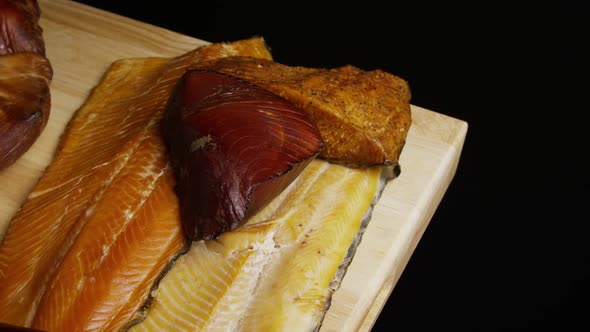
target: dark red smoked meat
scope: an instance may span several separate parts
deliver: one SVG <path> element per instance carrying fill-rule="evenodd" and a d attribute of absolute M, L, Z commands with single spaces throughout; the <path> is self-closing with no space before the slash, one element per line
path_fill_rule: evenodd
<path fill-rule="evenodd" d="M 39 25 L 40 9 L 36 0 L 0 0 L 0 55 L 28 52 L 34 53 L 45 56 L 45 47 L 42 33 L 42 29 Z"/>
<path fill-rule="evenodd" d="M 180 79 L 167 104 L 163 122 L 163 133 L 176 179 L 176 190 L 179 197 L 181 217 L 186 234 L 191 240 L 211 239 L 238 227 L 285 189 L 320 151 L 323 145 L 319 131 L 308 115 L 283 98 L 237 78 L 215 72 L 203 70 L 190 70 Z"/>

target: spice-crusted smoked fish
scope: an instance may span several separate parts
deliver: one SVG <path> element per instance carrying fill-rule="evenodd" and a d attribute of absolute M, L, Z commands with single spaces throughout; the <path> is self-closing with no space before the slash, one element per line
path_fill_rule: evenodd
<path fill-rule="evenodd" d="M 367 220 L 371 207 L 378 197 L 385 182 L 381 168 L 348 168 L 315 159 L 287 189 L 243 226 L 233 231 L 225 233 L 215 240 L 193 242 L 189 253 L 179 258 L 154 291 L 149 308 L 138 314 L 139 323 L 130 327 L 129 331 L 312 331 L 320 325 L 332 294 L 338 288 L 341 275 L 347 268 L 345 258 L 353 253 L 362 222 Z"/>
<path fill-rule="evenodd" d="M 407 82 L 401 78 L 381 70 L 365 71 L 350 65 L 332 69 L 325 69 L 287 66 L 265 59 L 239 56 L 198 63 L 194 67 L 213 70 L 238 77 L 251 82 L 279 95 L 308 112 L 317 125 L 325 144 L 319 156 L 332 162 L 353 166 L 392 165 L 397 164 L 411 123 L 410 103 L 411 93 Z"/>
<path fill-rule="evenodd" d="M 225 56 L 244 55 L 271 58 L 262 38 L 254 38 L 233 43 L 214 44 L 199 48 L 173 59 L 155 58 L 120 60 L 113 64 L 85 103 L 70 122 L 60 142 L 55 157 L 26 201 L 11 221 L 0 247 L 0 321 L 17 325 L 34 327 L 51 331 L 94 330 L 116 330 L 126 323 L 147 297 L 153 282 L 163 269 L 186 244 L 178 217 L 178 205 L 173 189 L 173 183 L 158 125 L 164 106 L 174 85 L 190 64 Z"/>

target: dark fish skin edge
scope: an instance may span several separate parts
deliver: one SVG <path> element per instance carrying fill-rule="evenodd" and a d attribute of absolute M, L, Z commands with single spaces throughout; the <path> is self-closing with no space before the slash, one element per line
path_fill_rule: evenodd
<path fill-rule="evenodd" d="M 150 290 L 148 297 L 144 303 L 140 308 L 135 314 L 133 318 L 121 329 L 122 332 L 126 332 L 135 325 L 140 323 L 144 320 L 147 315 L 151 305 L 153 301 L 152 293 L 158 289 L 160 283 L 167 274 L 172 268 L 178 259 L 182 256 L 186 254 L 190 250 L 190 246 L 192 241 L 185 237 L 185 243 L 183 247 L 170 261 L 164 268 L 160 274 L 156 279 Z"/>
<path fill-rule="evenodd" d="M 345 257 L 339 267 L 329 287 L 330 291 L 328 297 L 325 309 L 316 327 L 311 331 L 315 332 L 319 332 L 325 318 L 326 313 L 330 307 L 333 293 L 340 288 L 341 283 L 346 274 L 347 270 L 355 255 L 357 247 L 361 243 L 362 237 L 371 219 L 372 213 L 382 194 L 387 184 L 400 175 L 400 168 L 398 164 L 391 166 L 382 166 L 381 176 L 379 181 L 378 188 L 373 198 L 370 206 L 362 220 L 361 225 L 357 234 L 353 240 L 349 248 Z"/>

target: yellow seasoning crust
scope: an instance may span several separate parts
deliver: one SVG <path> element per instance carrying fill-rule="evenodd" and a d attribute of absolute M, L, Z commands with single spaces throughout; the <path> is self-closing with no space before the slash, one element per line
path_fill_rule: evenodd
<path fill-rule="evenodd" d="M 412 95 L 406 81 L 394 75 L 381 70 L 365 71 L 350 65 L 332 69 L 296 67 L 288 66 L 270 60 L 241 56 L 235 56 L 197 64 L 193 67 L 210 69 L 245 79 L 283 97 L 310 114 L 319 129 L 325 144 L 319 156 L 331 162 L 354 167 L 364 167 L 378 165 L 397 165 L 411 122 L 410 100 Z"/>

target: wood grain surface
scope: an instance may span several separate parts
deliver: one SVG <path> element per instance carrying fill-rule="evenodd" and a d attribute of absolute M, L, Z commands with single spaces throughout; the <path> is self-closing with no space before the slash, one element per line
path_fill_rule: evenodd
<path fill-rule="evenodd" d="M 459 161 L 467 129 L 466 122 L 412 105 L 413 122 L 400 161 L 402 171 L 400 177 L 389 183 L 375 209 L 371 220 L 340 288 L 334 295 L 321 331 L 369 331 L 383 306 L 389 296 L 453 177 Z M 110 64 L 117 59 L 136 57 L 173 57 L 207 42 L 66 0 L 41 0 L 42 17 L 40 23 L 43 28 L 48 57 L 54 69 L 54 78 L 51 85 L 52 107 L 48 125 L 36 143 L 20 160 L 0 173 L 0 234 L 4 233 L 12 216 L 25 199 L 45 168 L 50 163 L 61 134 L 71 117 L 84 101 Z"/>

